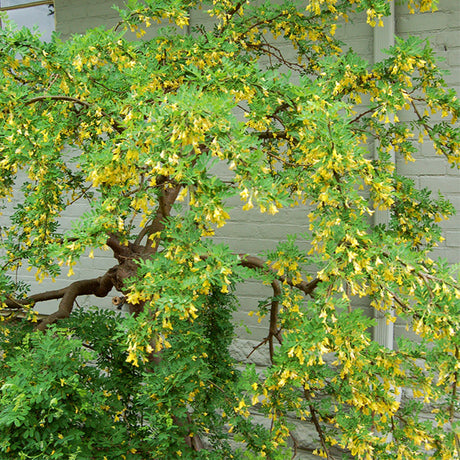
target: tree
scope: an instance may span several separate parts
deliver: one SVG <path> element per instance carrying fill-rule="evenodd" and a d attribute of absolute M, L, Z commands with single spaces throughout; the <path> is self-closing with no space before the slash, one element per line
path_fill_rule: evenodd
<path fill-rule="evenodd" d="M 459 321 L 460 287 L 453 270 L 443 262 L 430 260 L 430 252 L 442 239 L 438 222 L 455 211 L 449 203 L 394 172 L 390 152 L 409 160 L 425 137 L 452 166 L 460 166 L 459 101 L 445 85 L 429 44 L 418 39 L 397 40 L 383 61 L 371 65 L 333 37 L 337 23 L 363 11 L 373 27 L 389 12 L 389 0 L 327 0 L 264 2 L 214 0 L 210 6 L 194 0 L 131 0 L 114 29 L 98 28 L 64 42 L 43 43 L 29 31 L 7 28 L 1 32 L 0 157 L 2 198 L 18 200 L 8 226 L 2 227 L 2 307 L 13 319 L 2 323 L 2 349 L 0 425 L 2 458 L 150 459 L 163 458 L 288 458 L 297 448 L 290 421 L 294 417 L 313 424 L 317 432 L 317 455 L 332 459 L 350 455 L 363 459 L 450 459 L 459 457 Z M 305 209 L 305 232 L 287 237 L 266 254 L 236 254 L 212 240 L 216 228 L 226 225 L 234 198 L 241 198 L 243 211 L 256 207 L 269 218 L 285 206 Z M 242 370 L 227 352 L 234 334 L 231 316 L 238 304 L 234 286 L 251 277 L 274 288 L 271 297 L 261 300 L 258 315 L 270 318 L 265 345 L 272 363 L 260 376 L 251 365 Z M 23 264 L 36 271 L 37 280 L 56 277 L 66 265 L 70 272 L 83 253 L 100 249 L 113 250 L 114 265 L 103 277 L 72 281 L 66 288 L 31 295 L 14 273 Z M 371 339 L 372 320 L 353 301 L 363 296 L 392 322 L 395 315 L 404 319 L 417 338 L 400 340 L 397 351 L 384 348 Z M 125 317 L 98 310 L 72 310 L 79 295 L 107 296 L 114 288 L 124 296 L 131 312 Z M 213 28 L 197 27 L 184 36 L 190 9 L 200 7 L 216 20 Z M 89 209 L 67 230 L 60 224 L 63 213 L 77 201 L 85 201 Z M 38 322 L 34 307 L 51 298 L 60 301 L 56 312 Z M 170 20 L 152 39 L 127 40 L 131 31 L 141 37 L 152 23 Z M 389 210 L 390 223 L 373 226 L 370 218 L 377 209 Z M 424 11 L 436 8 L 431 0 L 409 0 L 409 8 Z M 250 410 L 254 407 L 271 421 L 268 428 L 254 421 Z M 232 180 L 223 180 L 212 168 L 216 163 L 232 171 Z M 17 309 L 26 310 L 29 321 L 14 319 Z M 410 121 L 398 121 L 398 113 L 412 112 Z"/>

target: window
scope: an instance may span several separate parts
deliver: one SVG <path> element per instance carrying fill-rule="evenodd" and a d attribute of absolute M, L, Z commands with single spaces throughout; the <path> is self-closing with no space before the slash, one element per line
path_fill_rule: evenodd
<path fill-rule="evenodd" d="M 50 41 L 51 37 L 51 33 L 55 30 L 54 15 L 54 2 L 50 0 L 44 1 L 7 0 L 0 0 L 0 11 L 5 13 L 8 19 L 15 23 L 19 28 L 26 27 L 31 30 L 38 29 L 42 36 L 42 40 L 46 41 Z M 0 20 L 0 27 L 1 25 L 1 18 Z"/>

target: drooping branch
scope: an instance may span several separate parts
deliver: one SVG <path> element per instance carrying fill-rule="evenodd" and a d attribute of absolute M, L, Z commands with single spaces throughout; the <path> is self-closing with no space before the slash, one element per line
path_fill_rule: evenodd
<path fill-rule="evenodd" d="M 91 104 L 86 101 L 73 97 L 61 95 L 43 95 L 32 98 L 25 102 L 25 105 L 30 105 L 37 102 L 47 100 L 54 100 L 71 102 L 79 104 L 85 106 L 89 108 L 91 107 Z"/>
<path fill-rule="evenodd" d="M 64 288 L 56 290 L 52 290 L 41 293 L 31 295 L 26 298 L 22 299 L 17 299 L 9 298 L 4 301 L 4 305 L 11 310 L 17 309 L 21 309 L 25 307 L 32 306 L 37 303 L 46 301 L 59 299 L 64 296 L 67 288 Z"/>
<path fill-rule="evenodd" d="M 276 338 L 281 345 L 282 341 L 281 331 L 278 327 L 278 323 L 279 301 L 281 294 L 281 289 L 279 280 L 273 280 L 271 284 L 273 289 L 273 295 L 271 303 L 270 311 L 269 330 L 268 335 L 260 343 L 253 347 L 252 351 L 247 355 L 247 359 L 259 348 L 264 345 L 268 342 L 269 346 L 269 353 L 271 362 L 273 363 L 274 353 L 274 338 Z"/>
<path fill-rule="evenodd" d="M 257 133 L 257 136 L 261 139 L 289 139 L 289 134 L 287 131 L 283 130 L 284 131 L 266 131 Z"/>
<path fill-rule="evenodd" d="M 313 293 L 320 281 L 320 279 L 316 278 L 309 282 L 303 281 L 295 282 L 290 278 L 282 275 L 278 275 L 275 270 L 270 267 L 263 259 L 245 254 L 239 254 L 238 256 L 242 265 L 249 268 L 261 270 L 265 272 L 273 274 L 274 277 L 280 281 L 298 289 L 305 293 L 304 294 L 312 296 Z"/>
<path fill-rule="evenodd" d="M 238 12 L 245 2 L 246 1 L 240 1 L 230 10 L 229 10 L 225 18 L 225 19 L 227 23 L 231 21 L 232 17 L 234 16 L 236 12 Z"/>
<path fill-rule="evenodd" d="M 278 47 L 274 46 L 269 43 L 262 37 L 265 43 L 247 43 L 246 45 L 248 49 L 256 50 L 259 52 L 264 52 L 270 60 L 270 64 L 272 64 L 272 60 L 273 58 L 291 70 L 296 71 L 305 71 L 306 67 L 302 64 L 297 62 L 286 59 L 281 51 Z"/>
<path fill-rule="evenodd" d="M 239 254 L 239 258 L 241 265 L 251 269 L 258 270 L 272 274 L 274 278 L 271 283 L 273 290 L 273 295 L 271 303 L 269 329 L 268 336 L 252 350 L 247 357 L 248 358 L 254 351 L 268 342 L 269 346 L 269 352 L 271 361 L 273 362 L 274 352 L 274 337 L 282 344 L 281 332 L 278 328 L 278 319 L 279 303 L 282 292 L 280 282 L 287 283 L 289 286 L 297 288 L 306 294 L 312 296 L 314 291 L 320 281 L 317 277 L 311 282 L 300 281 L 302 282 L 295 282 L 289 277 L 278 275 L 275 270 L 270 267 L 263 259 L 245 254 Z"/>
<path fill-rule="evenodd" d="M 110 235 L 105 244 L 112 250 L 114 254 L 114 258 L 120 263 L 133 256 L 133 252 L 129 245 L 123 245 L 115 235 Z"/>

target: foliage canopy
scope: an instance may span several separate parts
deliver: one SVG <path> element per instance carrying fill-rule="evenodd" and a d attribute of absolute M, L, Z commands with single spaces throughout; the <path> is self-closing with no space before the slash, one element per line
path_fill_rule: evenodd
<path fill-rule="evenodd" d="M 331 459 L 349 455 L 364 459 L 450 459 L 459 457 L 459 286 L 448 266 L 430 259 L 430 252 L 442 239 L 438 222 L 454 211 L 444 197 L 435 198 L 394 171 L 392 152 L 411 161 L 418 142 L 428 141 L 454 168 L 460 165 L 459 101 L 445 85 L 429 44 L 416 38 L 398 39 L 383 61 L 371 65 L 334 37 L 337 25 L 362 12 L 373 27 L 390 11 L 388 0 L 325 0 L 264 2 L 215 0 L 210 4 L 189 0 L 129 0 L 117 28 L 97 28 L 63 42 L 43 43 L 29 31 L 6 28 L 0 32 L 0 135 L 0 198 L 17 200 L 8 225 L 2 228 L 1 292 L 4 311 L 27 310 L 30 321 L 4 320 L 1 331 L 0 451 L 2 458 L 148 459 L 161 458 L 288 458 L 297 443 L 291 425 L 294 419 L 312 422 L 317 434 L 315 454 Z M 236 254 L 211 238 L 237 205 L 238 198 L 244 211 L 256 208 L 269 217 L 287 206 L 305 209 L 305 231 L 285 238 L 265 255 Z M 236 284 L 254 277 L 273 288 L 273 295 L 261 301 L 257 315 L 269 317 L 266 344 L 272 364 L 260 375 L 252 365 L 240 370 L 227 351 L 234 335 L 232 313 L 237 307 Z M 81 255 L 99 249 L 113 250 L 114 266 L 101 278 L 72 281 L 66 288 L 30 295 L 27 286 L 13 275 L 23 263 L 36 272 L 37 281 L 58 276 L 65 265 L 70 276 Z M 373 320 L 352 304 L 359 295 L 392 321 L 395 315 L 407 321 L 417 340 L 400 340 L 397 351 L 385 348 L 371 339 Z M 96 310 L 71 312 L 78 295 L 107 296 L 113 288 L 125 295 L 131 314 L 124 317 Z M 215 22 L 211 27 L 198 26 L 185 33 L 191 9 L 200 8 Z M 33 307 L 48 299 L 60 299 L 57 311 L 37 324 Z M 67 210 L 83 200 L 88 210 L 67 229 L 61 224 Z M 389 224 L 372 225 L 372 216 L 378 208 L 390 212 Z M 435 7 L 431 0 L 408 0 L 411 10 L 427 11 Z M 173 24 L 141 39 L 152 24 L 169 21 Z M 271 420 L 269 427 L 254 422 L 251 407 Z M 216 174 L 214 165 L 231 170 L 231 181 Z"/>

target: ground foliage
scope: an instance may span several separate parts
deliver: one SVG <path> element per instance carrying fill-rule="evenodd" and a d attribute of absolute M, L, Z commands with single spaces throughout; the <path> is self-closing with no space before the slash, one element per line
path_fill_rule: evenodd
<path fill-rule="evenodd" d="M 6 26 L 0 33 L 1 90 L 0 97 L 0 193 L 5 202 L 15 196 L 14 212 L 2 232 L 1 287 L 4 311 L 12 317 L 2 323 L 0 444 L 1 458 L 243 458 L 288 458 L 297 446 L 287 415 L 313 424 L 317 432 L 316 454 L 330 459 L 350 455 L 365 459 L 451 459 L 459 456 L 459 286 L 448 266 L 430 259 L 430 251 L 442 240 L 438 222 L 453 213 L 452 205 L 395 173 L 390 153 L 411 161 L 419 143 L 429 141 L 453 168 L 460 165 L 458 117 L 460 106 L 454 93 L 446 88 L 429 43 L 416 38 L 398 39 L 382 61 L 371 65 L 333 37 L 338 25 L 360 13 L 375 27 L 389 11 L 388 0 L 325 0 L 264 2 L 215 0 L 206 4 L 190 0 L 129 0 L 115 29 L 98 28 L 64 42 L 43 43 L 26 29 L 16 31 Z M 265 255 L 236 254 L 211 240 L 216 229 L 227 224 L 235 196 L 245 211 L 255 208 L 269 217 L 285 207 L 305 207 L 305 232 L 287 237 Z M 252 276 L 273 288 L 273 295 L 261 302 L 258 314 L 270 318 L 265 345 L 272 363 L 260 376 L 253 367 L 239 368 L 227 352 L 234 333 L 230 314 L 237 307 L 234 286 Z M 97 279 L 71 281 L 66 288 L 31 295 L 15 274 L 22 264 L 36 273 L 37 281 L 58 276 L 66 266 L 70 277 L 81 255 L 101 248 L 114 251 L 114 267 Z M 368 297 L 373 309 L 404 319 L 418 340 L 401 340 L 396 351 L 384 348 L 371 339 L 373 320 L 351 305 L 356 296 Z M 132 314 L 124 318 L 95 310 L 71 312 L 78 295 L 107 296 L 114 287 L 125 296 Z M 83 200 L 89 209 L 65 231 L 60 222 L 67 208 Z M 214 26 L 187 29 L 190 10 L 198 7 L 213 18 Z M 57 312 L 39 322 L 33 308 L 46 299 L 60 300 Z M 410 10 L 428 12 L 436 7 L 434 0 L 408 0 Z M 390 211 L 390 223 L 371 226 L 372 215 L 378 209 Z M 268 428 L 254 423 L 250 414 L 254 406 L 271 420 Z M 229 182 L 214 174 L 216 161 L 233 171 Z M 148 39 L 152 23 L 172 23 Z M 18 308 L 28 311 L 29 323 L 13 318 Z M 410 396 L 410 402 L 400 403 L 399 392 Z"/>

